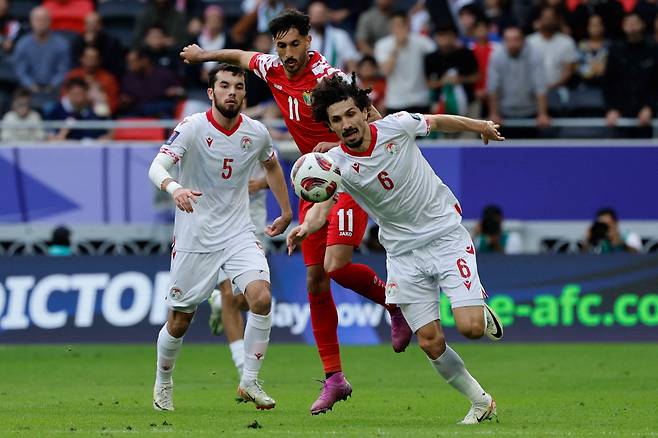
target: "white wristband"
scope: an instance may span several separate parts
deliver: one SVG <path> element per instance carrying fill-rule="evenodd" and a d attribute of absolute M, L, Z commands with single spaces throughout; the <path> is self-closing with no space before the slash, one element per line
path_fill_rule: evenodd
<path fill-rule="evenodd" d="M 182 188 L 182 186 L 178 183 L 176 181 L 172 181 L 168 183 L 166 187 L 166 191 L 173 196 L 174 192 L 180 188 Z"/>

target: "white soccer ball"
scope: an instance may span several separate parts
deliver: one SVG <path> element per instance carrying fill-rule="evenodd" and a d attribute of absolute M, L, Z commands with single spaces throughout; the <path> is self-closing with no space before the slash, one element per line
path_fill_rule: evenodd
<path fill-rule="evenodd" d="M 341 181 L 341 172 L 332 159 L 324 154 L 315 152 L 303 155 L 296 161 L 292 168 L 290 176 L 296 195 L 307 201 L 316 203 L 325 201 L 329 199 L 336 193 Z"/>

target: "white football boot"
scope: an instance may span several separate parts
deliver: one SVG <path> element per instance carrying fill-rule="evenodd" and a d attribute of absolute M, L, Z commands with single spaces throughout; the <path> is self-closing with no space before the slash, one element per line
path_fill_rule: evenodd
<path fill-rule="evenodd" d="M 488 394 L 485 394 L 486 401 L 482 403 L 473 403 L 470 409 L 464 418 L 459 424 L 468 425 L 473 424 L 477 424 L 485 420 L 490 420 L 497 416 L 497 410 L 496 403 L 492 396 Z"/>
<path fill-rule="evenodd" d="M 155 410 L 162 411 L 174 411 L 173 398 L 173 380 L 171 384 L 154 385 L 153 396 L 153 406 Z"/>
<path fill-rule="evenodd" d="M 210 314 L 209 323 L 210 329 L 212 334 L 218 336 L 223 332 L 222 307 L 222 300 L 221 293 L 218 289 L 214 289 L 211 295 L 208 299 L 208 302 L 210 306 Z"/>
<path fill-rule="evenodd" d="M 498 341 L 502 338 L 504 333 L 503 326 L 497 314 L 492 310 L 488 304 L 484 303 L 484 312 L 485 320 L 486 324 L 485 333 L 488 338 L 493 341 Z"/>
<path fill-rule="evenodd" d="M 274 408 L 276 404 L 275 400 L 268 395 L 263 389 L 260 383 L 256 380 L 253 380 L 245 384 L 241 383 L 238 387 L 238 395 L 244 400 L 248 402 L 254 402 L 258 410 L 268 410 Z"/>

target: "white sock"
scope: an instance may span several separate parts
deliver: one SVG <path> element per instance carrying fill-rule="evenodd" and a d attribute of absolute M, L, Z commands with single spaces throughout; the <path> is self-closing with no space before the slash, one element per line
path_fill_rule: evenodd
<path fill-rule="evenodd" d="M 241 382 L 246 383 L 257 379 L 259 371 L 262 365 L 267 350 L 272 321 L 272 312 L 265 316 L 248 312 L 248 317 L 245 329 L 244 340 L 244 364 Z"/>
<path fill-rule="evenodd" d="M 446 351 L 436 359 L 428 358 L 431 364 L 444 379 L 452 386 L 467 397 L 474 403 L 481 403 L 486 401 L 485 397 L 485 392 L 478 382 L 474 379 L 466 369 L 463 361 L 460 357 L 450 346 L 446 345 Z"/>
<path fill-rule="evenodd" d="M 242 374 L 245 360 L 245 348 L 243 339 L 239 339 L 230 343 L 229 346 L 231 353 L 232 359 L 236 368 L 241 378 Z"/>
<path fill-rule="evenodd" d="M 175 362 L 182 345 L 183 337 L 177 338 L 171 336 L 167 329 L 167 323 L 165 323 L 159 333 L 157 344 L 156 384 L 172 384 L 172 374 L 175 366 Z"/>

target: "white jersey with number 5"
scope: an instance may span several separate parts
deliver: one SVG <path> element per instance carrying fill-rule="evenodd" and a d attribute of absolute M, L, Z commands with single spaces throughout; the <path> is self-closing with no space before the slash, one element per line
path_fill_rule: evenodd
<path fill-rule="evenodd" d="M 254 169 L 273 157 L 272 138 L 264 125 L 244 115 L 240 115 L 235 126 L 228 131 L 220 126 L 213 117 L 212 112 L 208 111 L 187 117 L 176 127 L 168 141 L 159 150 L 180 162 L 179 183 L 186 188 L 203 193 L 193 205 L 194 213 L 186 213 L 177 209 L 174 230 L 175 250 L 187 252 L 214 252 L 228 247 L 233 239 L 255 232 L 249 213 L 248 181 Z"/>
<path fill-rule="evenodd" d="M 370 124 L 372 140 L 367 151 L 360 153 L 354 152 L 344 145 L 335 148 L 326 153 L 336 162 L 342 173 L 342 188 L 353 197 L 376 222 L 380 226 L 379 239 L 389 255 L 395 256 L 423 246 L 455 229 L 461 222 L 460 206 L 455 196 L 436 174 L 422 154 L 416 143 L 416 137 L 429 135 L 429 123 L 423 115 L 398 112 Z"/>

